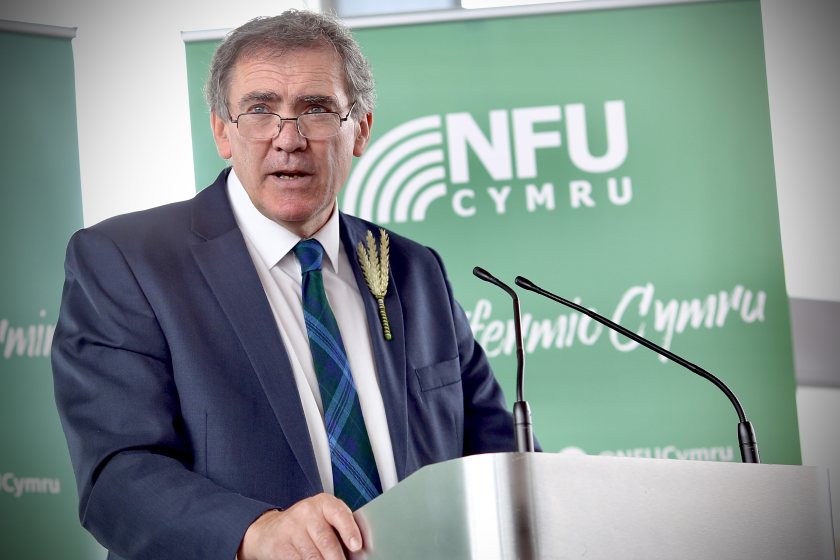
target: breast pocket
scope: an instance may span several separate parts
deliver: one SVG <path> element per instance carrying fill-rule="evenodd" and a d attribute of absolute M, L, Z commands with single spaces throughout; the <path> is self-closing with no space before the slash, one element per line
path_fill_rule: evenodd
<path fill-rule="evenodd" d="M 414 369 L 417 377 L 421 392 L 426 392 L 456 384 L 460 384 L 461 380 L 461 375 L 458 357 L 427 366 Z"/>
<path fill-rule="evenodd" d="M 461 456 L 463 448 L 463 424 L 464 414 L 463 391 L 459 358 L 454 358 L 414 369 L 419 390 L 409 406 L 409 414 L 413 417 L 410 423 L 412 431 L 415 435 L 414 444 L 419 464 L 426 464 L 445 460 Z"/>

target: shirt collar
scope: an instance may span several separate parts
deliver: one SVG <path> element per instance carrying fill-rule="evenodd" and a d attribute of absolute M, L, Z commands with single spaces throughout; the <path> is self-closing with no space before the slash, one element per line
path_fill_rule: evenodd
<path fill-rule="evenodd" d="M 263 215 L 254 205 L 233 169 L 227 178 L 227 191 L 235 218 L 241 230 L 251 243 L 267 269 L 271 269 L 292 251 L 301 238 L 284 227 Z M 338 259 L 340 243 L 338 210 L 334 207 L 332 214 L 324 226 L 311 237 L 318 240 L 324 248 L 325 255 L 334 272 L 338 272 Z"/>

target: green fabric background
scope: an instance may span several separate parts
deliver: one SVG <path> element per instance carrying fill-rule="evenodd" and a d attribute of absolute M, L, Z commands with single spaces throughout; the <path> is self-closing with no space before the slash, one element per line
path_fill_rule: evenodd
<path fill-rule="evenodd" d="M 621 321 L 723 378 L 739 397 L 757 431 L 763 462 L 799 464 L 800 459 L 788 307 L 782 263 L 759 1 L 749 0 L 675 5 L 359 29 L 354 31 L 373 67 L 379 93 L 369 154 L 388 132 L 416 118 L 439 115 L 439 143 L 406 157 L 401 164 L 432 149 L 443 150 L 446 195 L 431 203 L 424 221 L 382 224 L 438 249 L 446 262 L 457 298 L 469 313 L 484 299 L 493 311 L 477 332 L 512 403 L 516 367 L 513 353 L 500 352 L 500 328 L 509 327 L 511 304 L 507 295 L 471 276 L 472 266 L 482 266 L 510 284 L 518 273 L 553 291 L 611 316 L 628 290 L 648 286 L 653 294 L 649 312 L 641 317 L 636 298 Z M 605 331 L 589 346 L 577 338 L 563 347 L 537 348 L 528 354 L 526 398 L 531 404 L 536 432 L 547 451 L 576 447 L 590 453 L 740 460 L 736 436 L 737 417 L 726 397 L 706 381 L 640 347 L 628 352 L 618 352 Z M 560 107 L 561 120 L 536 124 L 535 131 L 560 131 L 562 146 L 537 150 L 537 177 L 521 178 L 494 180 L 473 152 L 469 156 L 470 183 L 453 185 L 448 150 L 447 114 L 466 113 L 490 139 L 490 111 L 504 110 L 509 132 L 514 108 Z M 598 157 L 607 151 L 604 103 L 617 99 L 625 104 L 628 156 L 618 168 L 600 174 L 581 171 L 568 155 L 567 105 L 584 104 L 590 154 Z M 709 296 L 737 292 L 739 286 L 750 316 L 763 296 L 762 317 L 749 322 L 732 310 L 720 327 L 689 326 L 666 344 L 664 334 L 656 328 L 655 305 L 704 304 Z M 197 188 L 208 185 L 224 164 L 216 155 L 200 90 L 215 42 L 187 43 Z M 522 311 L 529 321 L 575 321 L 573 312 L 522 291 Z M 631 179 L 633 198 L 625 205 L 611 204 L 605 190 L 610 177 Z M 553 184 L 554 208 L 525 206 L 529 185 Z M 584 180 L 591 184 L 594 207 L 572 207 L 569 183 Z M 472 190 L 475 214 L 463 218 L 452 211 L 452 197 L 463 188 Z M 505 214 L 497 214 L 487 188 L 511 187 Z M 394 144 L 385 157 L 417 135 Z M 383 183 L 400 167 L 390 167 Z"/>
<path fill-rule="evenodd" d="M 3 155 L 2 198 L 2 244 L 0 250 L 3 284 L 0 293 L 0 419 L 3 435 L 0 439 L 0 557 L 80 560 L 103 556 L 101 550 L 78 523 L 78 500 L 67 448 L 55 406 L 48 348 L 57 317 L 63 280 L 64 253 L 69 236 L 82 225 L 82 215 L 73 59 L 70 40 L 0 31 L 0 73 L 4 77 L 0 93 L 0 104 L 5 108 L 0 143 L 0 151 Z M 14 482 L 26 480 L 27 491 L 18 495 Z"/>

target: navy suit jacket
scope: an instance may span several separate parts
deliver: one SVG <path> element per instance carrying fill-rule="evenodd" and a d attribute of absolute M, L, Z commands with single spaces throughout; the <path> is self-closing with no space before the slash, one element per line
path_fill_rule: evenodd
<path fill-rule="evenodd" d="M 76 233 L 67 246 L 66 279 L 52 353 L 56 399 L 77 479 L 82 524 L 111 552 L 111 558 L 233 560 L 244 531 L 266 509 L 287 506 L 323 491 L 291 367 L 274 317 L 227 199 L 225 170 L 214 183 L 191 200 L 114 218 Z M 483 351 L 475 342 L 462 309 L 454 299 L 440 259 L 434 251 L 391 232 L 391 279 L 385 302 L 394 339 L 384 341 L 375 300 L 369 295 L 356 259 L 350 258 L 363 300 L 375 358 L 399 480 L 425 465 L 473 453 L 514 450 L 512 423 Z M 379 231 L 373 224 L 341 214 L 341 240 L 350 256 L 369 231 Z"/>

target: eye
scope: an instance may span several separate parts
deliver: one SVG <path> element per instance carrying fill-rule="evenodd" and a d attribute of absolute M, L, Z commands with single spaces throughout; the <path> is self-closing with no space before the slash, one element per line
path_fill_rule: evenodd
<path fill-rule="evenodd" d="M 270 111 L 268 107 L 264 105 L 254 105 L 256 106 L 249 107 L 247 111 L 249 113 L 256 113 L 258 114 L 269 113 Z"/>
<path fill-rule="evenodd" d="M 317 114 L 333 112 L 331 110 L 325 107 L 318 105 L 309 108 L 304 112 L 307 114 Z"/>

